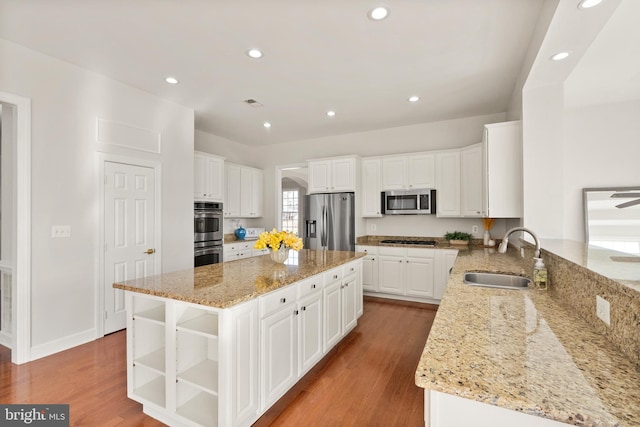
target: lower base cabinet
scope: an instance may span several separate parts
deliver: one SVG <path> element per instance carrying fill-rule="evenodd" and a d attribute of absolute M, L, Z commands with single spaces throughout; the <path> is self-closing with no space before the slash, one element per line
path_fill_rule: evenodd
<path fill-rule="evenodd" d="M 489 404 L 479 402 L 448 394 L 425 389 L 424 407 L 425 411 L 425 427 L 462 427 L 475 426 L 510 427 L 516 426 L 521 427 L 565 427 L 569 425 L 561 422 L 523 413 Z"/>
<path fill-rule="evenodd" d="M 328 272 L 322 273 L 227 309 L 220 309 L 133 292 L 125 292 L 128 317 L 127 330 L 127 376 L 128 397 L 141 403 L 145 413 L 171 426 L 250 426 L 324 356 L 338 342 L 356 326 L 358 314 L 362 311 L 361 260 L 356 260 Z"/>
<path fill-rule="evenodd" d="M 362 282 L 363 291 L 370 295 L 392 298 L 433 303 L 438 303 L 442 297 L 449 277 L 449 273 L 457 256 L 458 251 L 454 249 L 406 248 L 400 247 L 371 246 L 357 246 L 356 251 L 368 254 L 362 259 Z"/>

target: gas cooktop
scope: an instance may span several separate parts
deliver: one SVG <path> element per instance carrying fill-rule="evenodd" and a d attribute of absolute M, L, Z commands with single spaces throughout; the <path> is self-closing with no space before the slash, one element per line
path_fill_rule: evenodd
<path fill-rule="evenodd" d="M 437 241 L 427 240 L 413 240 L 391 239 L 386 239 L 388 240 L 384 240 L 380 241 L 380 243 L 387 244 L 396 244 L 409 245 L 432 246 L 436 246 Z"/>

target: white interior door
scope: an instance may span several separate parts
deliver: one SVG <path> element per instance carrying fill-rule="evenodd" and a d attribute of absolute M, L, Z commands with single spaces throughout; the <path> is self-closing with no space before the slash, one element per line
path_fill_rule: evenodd
<path fill-rule="evenodd" d="M 104 299 L 104 335 L 126 327 L 126 315 L 123 291 L 112 287 L 112 283 L 143 277 L 154 272 L 155 256 L 155 189 L 154 170 L 150 168 L 119 163 L 105 162 L 104 221 L 105 226 Z"/>

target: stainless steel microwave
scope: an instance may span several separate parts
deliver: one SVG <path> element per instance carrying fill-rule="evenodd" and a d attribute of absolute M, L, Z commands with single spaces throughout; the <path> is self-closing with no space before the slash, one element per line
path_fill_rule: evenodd
<path fill-rule="evenodd" d="M 399 190 L 387 191 L 382 193 L 382 213 L 387 215 L 408 214 L 436 214 L 436 190 L 432 189 L 417 189 L 415 190 Z"/>

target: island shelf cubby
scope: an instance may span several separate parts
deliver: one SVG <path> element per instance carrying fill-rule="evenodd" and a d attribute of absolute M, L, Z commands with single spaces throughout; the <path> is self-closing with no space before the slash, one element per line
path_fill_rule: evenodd
<path fill-rule="evenodd" d="M 130 308 L 131 334 L 127 335 L 128 344 L 131 349 L 129 362 L 132 367 L 131 372 L 131 380 L 129 386 L 129 395 L 138 397 L 144 401 L 160 407 L 165 407 L 166 403 L 166 344 L 165 333 L 166 305 L 164 301 L 154 298 L 134 296 L 128 301 Z"/>

